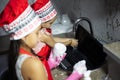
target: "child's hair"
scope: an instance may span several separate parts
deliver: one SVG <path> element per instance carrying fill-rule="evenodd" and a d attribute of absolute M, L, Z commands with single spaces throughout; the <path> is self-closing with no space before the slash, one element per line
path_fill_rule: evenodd
<path fill-rule="evenodd" d="M 20 40 L 14 40 L 12 41 L 11 42 L 9 51 L 8 60 L 8 68 L 9 72 L 8 70 L 9 74 L 9 79 L 12 80 L 17 80 L 16 72 L 15 67 L 15 66 L 19 53 L 20 44 Z"/>
<path fill-rule="evenodd" d="M 12 80 L 19 80 L 17 78 L 15 66 L 19 53 L 20 46 L 21 42 L 21 40 L 12 40 L 10 44 L 10 46 L 8 58 L 8 65 L 9 79 Z M 31 48 L 31 51 L 36 57 L 37 55 L 33 52 Z M 39 57 L 41 58 L 41 56 L 38 56 Z"/>

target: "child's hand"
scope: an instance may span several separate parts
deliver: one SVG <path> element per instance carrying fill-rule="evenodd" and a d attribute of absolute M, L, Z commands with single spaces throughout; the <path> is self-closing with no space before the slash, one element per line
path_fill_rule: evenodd
<path fill-rule="evenodd" d="M 64 45 L 68 46 L 68 45 L 73 47 L 77 47 L 78 43 L 78 40 L 73 38 L 64 38 L 54 37 L 54 40 L 59 43 L 63 43 Z"/>
<path fill-rule="evenodd" d="M 76 39 L 71 39 L 71 44 L 69 44 L 73 47 L 77 47 L 78 43 L 78 40 Z"/>
<path fill-rule="evenodd" d="M 52 36 L 42 32 L 39 32 L 39 37 L 40 41 L 45 43 L 51 47 L 54 47 L 55 43 L 56 43 L 52 37 Z"/>
<path fill-rule="evenodd" d="M 65 50 L 66 52 L 66 46 L 65 45 L 60 43 L 56 43 L 54 47 L 55 48 L 52 48 L 50 55 L 48 59 L 48 63 L 50 67 L 50 69 L 52 69 L 58 66 L 65 57 L 66 55 Z"/>

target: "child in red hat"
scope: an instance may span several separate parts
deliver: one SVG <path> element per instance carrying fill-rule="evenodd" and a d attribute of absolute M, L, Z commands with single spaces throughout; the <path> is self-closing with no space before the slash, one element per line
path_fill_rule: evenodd
<path fill-rule="evenodd" d="M 11 80 L 17 80 L 18 77 L 18 80 L 49 80 L 49 76 L 50 74 L 45 70 L 47 70 L 45 66 L 49 64 L 47 62 L 42 55 L 40 59 L 34 54 L 34 53 L 32 49 L 35 47 L 41 38 L 41 36 L 44 38 L 44 42 L 50 46 L 51 47 L 53 47 L 56 43 L 52 38 L 50 35 L 46 34 L 46 33 L 41 35 L 41 33 L 40 34 L 41 26 L 41 22 L 40 18 L 39 18 L 31 7 L 32 6 L 28 5 L 28 1 L 26 0 L 9 0 L 9 1 L 5 8 L 0 15 L 0 25 L 6 32 L 10 34 L 10 39 L 11 41 L 9 53 L 9 75 L 11 76 L 9 76 Z M 45 63 L 43 66 L 43 62 Z M 41 60 L 43 59 L 44 61 Z M 52 80 L 52 78 L 50 79 Z"/>
<path fill-rule="evenodd" d="M 27 0 L 10 0 L 4 10 L 0 15 L 0 26 L 5 29 L 5 31 L 9 33 L 12 36 L 10 37 L 11 41 L 10 51 L 9 58 L 9 68 L 10 76 L 13 80 L 17 79 L 15 76 L 17 74 L 18 79 L 19 79 L 22 80 L 26 79 L 37 80 L 37 79 L 40 80 L 40 79 L 45 80 L 52 80 L 51 74 L 48 72 L 50 71 L 46 60 L 43 55 L 38 57 L 40 57 L 40 60 L 38 59 L 32 50 L 33 50 L 40 41 L 45 42 L 48 46 L 49 44 L 48 50 L 49 52 L 49 47 L 52 47 L 53 49 L 53 53 L 57 53 L 61 51 L 65 51 L 65 46 L 61 44 L 56 44 L 57 39 L 55 42 L 50 35 L 49 30 L 46 31 L 46 29 L 42 31 L 42 33 L 40 32 L 41 28 L 40 24 L 41 24 L 41 20 L 38 17 L 34 12 L 30 6 L 28 5 Z M 63 59 L 65 55 L 64 54 L 60 55 L 54 54 L 51 53 L 49 58 L 48 61 L 50 67 L 55 67 L 60 64 L 61 59 Z M 48 23 L 52 23 L 55 19 L 55 16 L 51 18 L 49 16 L 44 19 L 42 21 L 44 20 L 48 20 Z M 67 45 L 68 45 L 72 42 L 73 43 L 71 39 L 68 40 L 68 38 L 66 41 L 58 39 L 59 41 L 66 44 Z M 53 9 L 46 9 L 49 10 L 53 10 L 52 12 L 55 14 L 51 14 L 51 16 L 56 15 L 55 10 Z M 42 29 L 43 28 L 49 27 L 51 26 L 46 26 L 46 23 L 45 25 L 43 22 Z M 46 51 L 47 49 L 45 48 L 42 53 Z M 64 48 L 60 49 L 59 46 L 64 47 Z M 48 7 L 51 5 L 47 5 Z M 53 61 L 56 60 L 58 61 Z M 71 79 L 70 77 L 69 80 Z M 43 47 L 42 49 L 44 49 Z M 47 69 L 47 73 L 46 72 Z M 48 12 L 49 14 L 49 11 Z M 54 58 L 56 59 L 53 59 Z M 53 64 L 54 63 L 56 64 Z M 50 65 L 51 64 L 53 65 Z M 46 67 L 47 65 L 47 68 Z"/>
<path fill-rule="evenodd" d="M 42 21 L 42 28 L 45 28 L 44 31 L 45 32 L 46 27 L 47 29 L 51 30 L 50 27 L 52 24 L 56 19 L 57 13 L 50 0 L 36 0 L 36 2 L 35 2 L 31 5 L 34 10 L 35 10 L 36 14 L 38 14 Z M 86 68 L 86 64 L 85 60 L 81 60 L 83 61 L 80 61 L 74 65 L 73 71 L 71 75 L 67 78 L 65 79 L 68 80 L 79 80 L 82 76 L 83 78 L 83 72 L 84 74 L 87 70 Z M 58 51 L 56 50 L 58 52 L 50 53 L 50 55 L 48 59 L 48 63 L 51 69 L 52 69 L 60 64 L 60 63 L 64 58 L 66 54 L 67 53 L 64 53 L 60 56 L 59 57 L 62 57 L 60 58 L 59 59 L 57 55 L 57 57 L 55 58 L 53 58 L 53 56 L 58 54 L 59 53 L 59 49 Z M 72 47 L 77 46 L 78 43 L 76 39 L 68 38 L 57 38 L 59 37 L 53 39 L 57 42 L 59 42 L 65 44 L 66 46 L 69 45 L 74 46 Z M 35 52 L 37 53 L 35 54 L 40 55 L 39 52 L 41 50 L 37 49 L 39 50 Z M 40 48 L 37 46 L 37 47 L 33 49 L 35 50 L 36 48 Z M 57 60 L 55 59 L 57 58 L 58 59 Z"/>
<path fill-rule="evenodd" d="M 62 39 L 56 38 L 58 43 L 56 44 L 55 45 L 53 48 L 49 47 L 47 44 L 43 43 L 45 41 L 40 42 L 42 41 L 38 42 L 37 46 L 33 48 L 33 51 L 39 56 L 44 55 L 45 58 L 48 58 L 48 61 L 47 59 L 50 69 L 52 69 L 58 66 L 63 59 L 64 59 L 66 55 L 65 50 L 66 52 L 66 47 L 62 44 L 60 43 L 63 43 L 67 45 L 71 44 L 71 39 Z M 42 27 L 43 29 L 39 32 L 46 33 L 49 35 L 52 35 L 50 27 L 53 22 L 55 21 L 57 13 L 52 4 L 51 1 L 47 0 L 38 0 L 33 4 L 31 5 L 32 7 L 36 12 L 36 15 L 37 13 L 42 21 Z M 43 39 L 42 36 L 41 39 Z M 51 78 L 48 79 L 51 80 Z"/>
<path fill-rule="evenodd" d="M 42 21 L 42 25 L 41 25 L 43 29 L 42 32 L 46 32 L 51 35 L 52 35 L 51 31 L 52 32 L 50 28 L 52 24 L 56 19 L 57 13 L 55 9 L 50 0 L 36 0 L 36 2 L 35 2 L 30 6 L 35 10 L 36 14 L 38 14 Z M 56 42 L 62 43 L 66 45 L 66 46 L 69 45 L 73 46 L 77 46 L 78 43 L 76 39 L 70 38 L 63 38 L 53 37 Z M 58 59 L 58 62 L 54 61 L 55 62 L 51 62 L 51 59 L 54 59 L 51 57 L 49 57 L 48 62 L 50 66 L 51 70 L 52 69 L 60 64 L 61 60 L 63 60 L 66 54 L 67 53 L 64 53 L 60 56 L 62 57 Z M 39 46 L 35 46 L 37 47 L 32 50 L 35 50 L 36 54 L 38 55 L 42 54 L 38 51 L 42 51 L 39 49 Z M 59 49 L 58 52 L 50 54 L 50 56 L 54 55 L 58 55 L 59 53 Z"/>

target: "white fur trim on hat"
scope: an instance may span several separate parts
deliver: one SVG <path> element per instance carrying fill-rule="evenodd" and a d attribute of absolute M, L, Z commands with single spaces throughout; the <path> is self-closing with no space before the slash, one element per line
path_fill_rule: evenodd
<path fill-rule="evenodd" d="M 23 37 L 24 37 L 33 31 L 41 24 L 41 20 L 40 19 L 35 13 L 33 9 L 29 6 L 28 6 L 22 14 L 16 19 L 11 23 L 8 25 L 4 25 L 5 30 L 9 33 L 12 33 L 11 40 L 17 40 L 22 38 Z"/>

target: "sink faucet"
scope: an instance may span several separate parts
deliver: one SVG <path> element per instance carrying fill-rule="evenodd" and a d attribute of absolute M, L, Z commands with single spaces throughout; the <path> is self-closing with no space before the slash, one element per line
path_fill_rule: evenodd
<path fill-rule="evenodd" d="M 93 37 L 93 31 L 91 21 L 86 17 L 82 17 L 78 18 L 75 22 L 73 26 L 73 32 L 76 32 L 78 26 L 78 24 L 79 26 L 81 21 L 85 21 L 88 22 L 90 29 L 91 34 Z"/>

